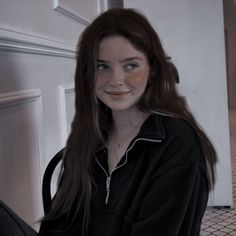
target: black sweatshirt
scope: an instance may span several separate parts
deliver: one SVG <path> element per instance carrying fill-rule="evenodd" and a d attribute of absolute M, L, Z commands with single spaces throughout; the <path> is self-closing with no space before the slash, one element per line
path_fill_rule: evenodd
<path fill-rule="evenodd" d="M 97 151 L 93 167 L 93 176 L 96 186 L 94 187 L 91 202 L 92 206 L 88 236 L 199 236 L 201 221 L 206 208 L 208 197 L 208 187 L 205 161 L 199 138 L 194 130 L 187 122 L 182 119 L 158 113 L 152 113 L 144 123 L 138 134 L 131 142 L 125 154 L 122 158 L 113 172 L 109 176 L 107 160 L 107 149 L 104 147 Z M 40 235 L 47 236 L 81 236 L 81 216 L 78 216 L 70 228 L 66 230 L 63 226 L 63 222 L 67 222 L 72 219 L 61 219 L 48 222 L 43 222 L 41 226 Z"/>

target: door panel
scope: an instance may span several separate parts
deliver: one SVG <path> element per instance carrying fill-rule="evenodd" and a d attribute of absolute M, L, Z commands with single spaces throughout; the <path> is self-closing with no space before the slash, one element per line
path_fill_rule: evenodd
<path fill-rule="evenodd" d="M 70 127 L 70 123 L 74 114 L 74 92 L 73 85 L 75 66 L 75 50 L 79 35 L 93 17 L 106 8 L 106 0 L 94 1 L 79 0 L 81 9 L 76 9 L 74 5 L 75 1 L 59 1 L 47 0 L 41 1 L 21 0 L 1 0 L 0 7 L 0 198 L 25 220 L 35 228 L 39 227 L 36 222 L 43 216 L 41 190 L 42 176 L 49 161 L 65 144 Z M 85 15 L 81 17 L 89 20 L 82 21 L 73 16 L 82 10 Z M 56 189 L 56 181 L 53 181 L 53 188 Z M 68 11 L 58 11 L 58 7 Z M 58 6 L 53 5 L 57 2 Z"/>

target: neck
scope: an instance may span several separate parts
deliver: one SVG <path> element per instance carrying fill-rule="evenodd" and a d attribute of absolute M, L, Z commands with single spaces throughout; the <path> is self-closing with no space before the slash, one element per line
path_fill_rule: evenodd
<path fill-rule="evenodd" d="M 126 134 L 135 129 L 139 130 L 140 127 L 146 118 L 147 118 L 148 114 L 140 111 L 135 108 L 134 109 L 125 111 L 112 111 L 112 113 L 114 124 L 114 131 L 113 136 L 115 133 L 115 135 L 118 139 L 123 137 L 127 135 Z"/>
<path fill-rule="evenodd" d="M 114 169 L 121 158 L 124 154 L 127 149 L 129 144 L 133 138 L 137 135 L 142 124 L 149 114 L 141 112 L 136 109 L 129 109 L 125 111 L 112 111 L 113 120 L 114 124 L 114 128 L 112 132 L 110 133 L 107 145 L 108 149 L 108 161 L 109 169 L 110 173 L 111 173 L 113 169 Z"/>

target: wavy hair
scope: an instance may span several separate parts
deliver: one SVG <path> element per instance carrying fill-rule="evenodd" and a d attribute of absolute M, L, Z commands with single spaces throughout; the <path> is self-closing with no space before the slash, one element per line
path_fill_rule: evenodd
<path fill-rule="evenodd" d="M 92 159 L 97 148 L 105 143 L 113 124 L 111 110 L 96 98 L 94 91 L 94 87 L 96 76 L 96 68 L 99 45 L 102 39 L 111 36 L 122 36 L 129 40 L 136 49 L 142 51 L 146 56 L 148 60 L 150 68 L 149 76 L 150 84 L 146 88 L 137 105 L 140 110 L 144 112 L 159 111 L 183 118 L 191 124 L 195 129 L 201 141 L 207 165 L 208 174 L 209 190 L 213 186 L 215 179 L 214 168 L 216 161 L 216 152 L 208 138 L 197 123 L 187 106 L 185 99 L 178 94 L 175 81 L 178 73 L 174 65 L 170 60 L 163 48 L 159 37 L 145 16 L 133 9 L 113 8 L 103 13 L 94 20 L 84 31 L 80 37 L 77 48 L 77 62 L 75 76 L 75 91 L 76 95 L 75 104 L 76 111 L 72 126 L 71 132 L 66 145 L 66 154 L 64 158 L 57 192 L 54 198 L 52 206 L 47 215 L 48 219 L 56 218 L 61 215 L 66 214 L 70 215 L 73 220 L 80 210 L 83 217 L 83 234 L 85 235 L 88 228 L 90 207 L 91 191 L 93 181 L 91 176 L 92 166 Z"/>

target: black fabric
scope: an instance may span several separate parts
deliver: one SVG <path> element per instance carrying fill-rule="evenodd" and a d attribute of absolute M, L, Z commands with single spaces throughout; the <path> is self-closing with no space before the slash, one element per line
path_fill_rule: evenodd
<path fill-rule="evenodd" d="M 122 158 L 114 172 L 111 175 L 109 197 L 107 195 L 106 186 L 108 174 L 107 167 L 107 153 L 104 148 L 99 150 L 96 155 L 93 172 L 93 176 L 97 187 L 93 189 L 91 217 L 91 221 L 88 236 L 95 236 L 199 236 L 201 221 L 205 210 L 208 198 L 208 187 L 205 161 L 199 139 L 194 130 L 187 122 L 182 119 L 168 116 L 162 114 L 152 113 L 144 123 L 139 133 L 130 144 L 125 154 Z M 79 227 L 75 228 L 82 222 L 75 221 L 70 229 L 64 230 L 60 226 L 59 220 L 48 222 L 43 222 L 41 228 L 40 235 L 47 236 L 51 235 L 60 236 L 77 236 L 81 235 Z M 61 221 L 66 221 L 62 217 Z"/>
<path fill-rule="evenodd" d="M 39 234 L 25 222 L 18 216 L 5 204 L 0 200 L 0 236 L 35 236 Z"/>

